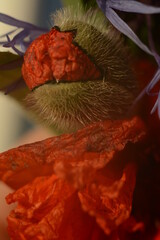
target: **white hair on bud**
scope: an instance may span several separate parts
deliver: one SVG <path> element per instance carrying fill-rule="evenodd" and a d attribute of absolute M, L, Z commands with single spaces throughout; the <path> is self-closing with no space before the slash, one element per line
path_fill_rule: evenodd
<path fill-rule="evenodd" d="M 49 83 L 44 85 L 37 88 L 27 96 L 26 101 L 29 107 L 35 112 L 46 122 L 50 125 L 54 126 L 57 130 L 65 132 L 71 132 L 83 127 L 91 123 L 107 119 L 119 119 L 124 117 L 124 113 L 127 113 L 128 105 L 132 103 L 133 95 L 128 92 L 125 88 L 115 83 L 113 84 L 99 80 L 99 81 L 76 82 L 70 83 L 65 83 L 55 84 Z M 113 101 L 113 96 L 117 96 L 115 97 Z M 125 101 L 128 104 L 124 104 Z"/>

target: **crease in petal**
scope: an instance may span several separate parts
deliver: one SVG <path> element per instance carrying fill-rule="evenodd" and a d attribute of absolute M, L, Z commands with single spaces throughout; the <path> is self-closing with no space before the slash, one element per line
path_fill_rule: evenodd
<path fill-rule="evenodd" d="M 82 206 L 83 210 L 89 213 L 89 215 L 94 216 L 98 224 L 104 231 L 108 235 L 127 219 L 129 218 L 132 206 L 132 200 L 136 177 L 136 173 L 135 166 L 131 164 L 131 165 L 126 166 L 119 180 L 119 183 L 116 188 L 116 195 L 115 192 L 115 182 L 117 178 L 117 173 L 113 171 L 115 175 L 111 177 L 106 174 L 105 181 L 103 177 L 102 180 L 93 182 L 92 184 L 88 184 L 86 188 L 78 193 Z M 106 187 L 108 184 L 109 181 L 111 184 L 110 186 Z"/>

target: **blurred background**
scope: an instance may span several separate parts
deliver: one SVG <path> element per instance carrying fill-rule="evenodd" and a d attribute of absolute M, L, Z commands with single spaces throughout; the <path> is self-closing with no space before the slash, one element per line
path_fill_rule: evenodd
<path fill-rule="evenodd" d="M 36 125 L 27 115 L 20 105 L 12 98 L 1 93 L 0 94 L 0 152 L 4 151 L 10 148 L 23 143 L 37 140 L 45 137 L 49 135 L 49 131 L 41 127 Z M 0 0 L 0 12 L 24 21 L 26 21 L 42 27 L 51 27 L 50 18 L 51 13 L 52 13 L 62 6 L 62 2 L 58 0 L 12 0 L 14 1 L 6 0 Z M 0 36 L 11 30 L 15 28 L 11 26 L 4 24 L 0 22 Z M 0 46 L 0 51 L 11 51 L 11 49 L 7 49 Z M 32 130 L 33 134 L 30 134 Z"/>

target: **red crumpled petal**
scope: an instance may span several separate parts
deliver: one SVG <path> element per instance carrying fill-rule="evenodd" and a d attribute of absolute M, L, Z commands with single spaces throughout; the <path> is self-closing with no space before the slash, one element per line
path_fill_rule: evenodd
<path fill-rule="evenodd" d="M 102 168 L 113 159 L 113 157 L 118 151 L 122 151 L 125 147 L 127 143 L 131 142 L 134 143 L 139 141 L 145 136 L 145 129 L 142 121 L 138 117 L 134 117 L 132 120 L 112 121 L 107 121 L 95 123 L 78 131 L 78 132 L 72 134 L 68 134 L 50 138 L 36 143 L 25 145 L 15 149 L 10 150 L 4 153 L 0 154 L 0 178 L 12 187 L 16 188 L 22 186 L 36 176 L 44 174 L 42 170 L 46 168 L 46 174 L 51 174 L 53 165 L 57 175 L 66 178 L 76 185 L 74 186 L 81 187 L 91 178 L 95 171 Z M 30 171 L 32 172 L 31 176 L 26 175 L 26 179 L 22 177 Z M 16 182 L 18 178 L 20 182 Z"/>
<path fill-rule="evenodd" d="M 10 203 L 18 201 L 18 205 L 15 210 L 11 212 L 8 218 L 8 229 L 11 239 L 18 240 L 22 240 L 26 239 L 31 240 L 40 240 L 38 239 L 52 240 L 56 239 L 57 240 L 86 240 L 90 239 L 92 240 L 105 239 L 104 233 L 96 225 L 95 220 L 82 211 L 81 208 L 77 193 L 72 186 L 59 179 L 54 175 L 50 177 L 41 177 L 36 179 L 31 183 L 18 190 L 14 193 L 7 196 L 7 202 Z"/>
<path fill-rule="evenodd" d="M 28 48 L 24 56 L 24 61 L 22 69 L 22 74 L 25 81 L 29 88 L 32 89 L 49 81 L 53 80 L 62 81 L 60 80 L 69 81 L 73 81 L 94 80 L 100 78 L 101 74 L 99 70 L 84 52 L 77 46 L 73 43 L 74 33 L 73 31 L 69 31 L 61 32 L 54 27 L 50 32 L 42 35 L 32 42 Z"/>
<path fill-rule="evenodd" d="M 52 240 L 56 239 L 61 240 L 70 240 L 75 239 L 80 240 L 82 239 L 87 240 L 112 239 L 113 234 L 108 239 L 96 224 L 94 218 L 103 230 L 108 234 L 117 227 L 129 216 L 130 212 L 135 179 L 135 169 L 133 165 L 131 165 L 126 167 L 118 184 L 118 169 L 114 170 L 113 168 L 107 169 L 102 173 L 107 175 L 105 177 L 101 172 L 95 176 L 95 181 L 77 194 L 77 191 L 69 184 L 53 175 L 50 177 L 43 177 L 35 179 L 34 181 L 18 190 L 14 193 L 7 196 L 7 202 L 10 203 L 18 201 L 18 206 L 10 214 L 8 218 L 8 229 L 11 239 L 17 240 L 26 239 L 39 239 Z M 83 212 L 82 207 L 85 211 L 89 212 L 90 216 Z M 82 206 L 80 204 L 79 199 L 81 200 Z M 130 227 L 131 231 L 135 230 Z"/>
<path fill-rule="evenodd" d="M 132 199 L 135 183 L 135 166 L 131 163 L 134 158 L 130 153 L 127 143 L 133 146 L 143 138 L 145 134 L 145 129 L 142 121 L 137 117 L 130 120 L 114 121 L 108 121 L 95 123 L 75 133 L 52 138 L 36 143 L 23 146 L 6 152 L 0 155 L 0 175 L 3 180 L 17 187 L 17 180 L 27 171 L 31 170 L 33 174 L 31 178 L 39 174 L 34 174 L 35 167 L 42 169 L 47 166 L 51 168 L 46 170 L 46 174 L 51 174 L 54 170 L 57 176 L 45 177 L 38 178 L 31 183 L 21 188 L 7 197 L 8 204 L 18 201 L 18 207 L 8 216 L 9 227 L 9 231 L 11 238 L 17 240 L 40 239 L 51 240 L 49 239 L 70 240 L 75 239 L 79 240 L 84 239 L 88 240 L 109 239 L 103 232 L 109 234 L 121 225 L 130 215 L 132 204 Z M 24 181 L 30 181 L 31 177 Z M 40 171 L 39 176 L 43 172 Z"/>
<path fill-rule="evenodd" d="M 95 217 L 98 224 L 104 230 L 107 235 L 109 234 L 128 218 L 129 218 L 132 206 L 132 199 L 134 187 L 135 187 L 136 173 L 134 165 L 128 165 L 124 170 L 122 175 L 120 179 L 116 179 L 118 174 L 113 169 L 109 173 L 106 168 L 106 175 L 95 177 L 95 180 L 90 184 L 83 190 L 78 193 L 79 197 L 82 204 L 83 209 L 91 215 Z"/>

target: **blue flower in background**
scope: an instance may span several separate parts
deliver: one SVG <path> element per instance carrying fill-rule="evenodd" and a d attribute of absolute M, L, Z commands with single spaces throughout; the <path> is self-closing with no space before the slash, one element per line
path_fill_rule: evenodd
<path fill-rule="evenodd" d="M 150 83 L 148 85 L 141 93 L 136 99 L 134 104 L 146 93 L 149 95 L 157 95 L 157 100 L 151 112 L 152 113 L 158 110 L 159 119 L 160 117 L 160 91 L 156 93 L 151 93 L 151 91 L 160 79 L 160 57 L 155 51 L 154 47 L 150 44 L 152 46 L 150 50 L 138 37 L 132 30 L 118 15 L 115 11 L 115 10 L 119 10 L 119 11 L 136 13 L 147 14 L 153 14 L 160 13 L 160 8 L 147 5 L 134 0 L 97 0 L 97 3 L 106 16 L 107 18 L 113 25 L 116 28 L 121 32 L 128 37 L 137 45 L 144 51 L 154 57 L 158 65 L 158 69 Z"/>
<path fill-rule="evenodd" d="M 0 41 L 0 44 L 7 48 L 12 48 L 18 55 L 23 56 L 26 50 L 32 41 L 40 35 L 48 31 L 48 29 L 39 27 L 27 22 L 21 21 L 2 13 L 0 13 L 0 22 L 16 27 L 15 29 L 1 36 L 0 37 L 1 38 L 7 37 L 6 41 Z M 23 88 L 25 84 L 24 85 L 24 81 L 22 77 L 21 77 L 17 79 L 17 80 L 6 87 L 0 90 L 4 91 L 5 95 L 19 88 Z M 22 65 L 23 59 L 24 58 L 20 58 L 6 64 L 0 66 L 0 70 L 8 70 L 13 69 Z M 16 33 L 12 40 L 10 39 L 10 35 L 14 33 Z M 16 46 L 20 46 L 21 51 L 18 47 Z"/>
<path fill-rule="evenodd" d="M 0 36 L 1 38 L 5 36 L 7 37 L 7 41 L 1 41 L 0 44 L 3 44 L 3 47 L 11 48 L 19 55 L 23 55 L 26 50 L 31 42 L 40 35 L 48 31 L 48 29 L 39 27 L 34 25 L 33 24 L 18 20 L 5 14 L 1 13 L 0 14 L 0 22 L 2 22 L 9 25 L 14 26 L 17 28 L 13 30 L 4 35 Z M 9 35 L 16 32 L 19 28 L 20 29 L 22 30 L 16 34 L 13 38 L 11 41 Z M 16 45 L 20 45 L 21 47 L 21 52 L 16 46 Z M 28 40 L 25 39 L 28 37 Z"/>

